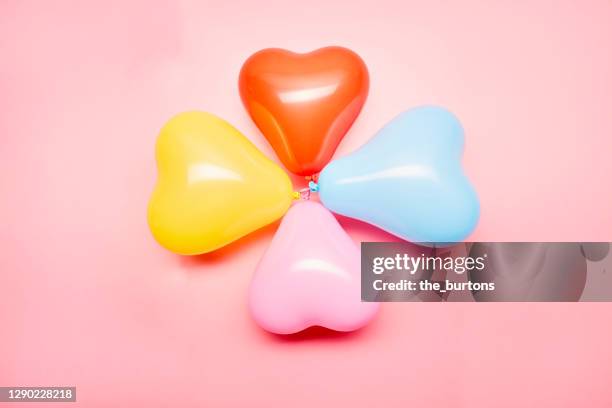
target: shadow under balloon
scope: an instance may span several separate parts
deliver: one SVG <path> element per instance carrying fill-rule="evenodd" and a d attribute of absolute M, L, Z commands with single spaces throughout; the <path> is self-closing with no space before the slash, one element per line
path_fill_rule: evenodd
<path fill-rule="evenodd" d="M 229 260 L 254 247 L 259 243 L 271 240 L 279 226 L 280 221 L 275 221 L 223 247 L 208 253 L 196 255 L 174 255 L 182 266 L 191 269 L 196 269 L 205 266 L 214 266 L 219 265 Z"/>
<path fill-rule="evenodd" d="M 367 238 L 367 240 L 363 240 L 363 242 L 407 242 L 377 227 L 360 220 L 340 215 L 334 213 L 334 215 L 342 227 L 349 235 Z"/>
<path fill-rule="evenodd" d="M 296 333 L 290 334 L 277 334 L 268 332 L 258 327 L 255 328 L 262 333 L 262 335 L 270 341 L 282 344 L 309 343 L 321 342 L 325 343 L 342 342 L 350 341 L 364 338 L 371 332 L 377 331 L 374 327 L 378 319 L 374 319 L 374 321 L 362 328 L 352 331 L 346 332 L 336 331 L 320 326 L 313 326 Z"/>
<path fill-rule="evenodd" d="M 182 255 L 170 254 L 183 266 L 187 268 L 199 268 L 203 266 L 215 266 L 223 263 L 235 256 L 240 256 L 241 251 L 247 251 L 264 241 L 270 241 L 274 236 L 283 218 L 265 226 L 223 247 L 211 252 L 197 255 Z M 400 239 L 376 227 L 359 220 L 336 214 L 333 214 L 346 232 L 350 235 L 354 235 L 367 238 L 367 241 L 396 242 L 401 242 Z"/>

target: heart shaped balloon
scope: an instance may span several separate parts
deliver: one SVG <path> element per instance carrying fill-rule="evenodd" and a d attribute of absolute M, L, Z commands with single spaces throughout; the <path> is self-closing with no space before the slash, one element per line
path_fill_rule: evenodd
<path fill-rule="evenodd" d="M 341 47 L 328 47 L 304 54 L 299 54 L 281 49 L 264 49 L 251 56 L 243 65 L 239 79 L 239 88 L 242 101 L 253 120 L 272 146 L 287 169 L 298 175 L 309 176 L 319 172 L 330 160 L 337 146 L 358 115 L 367 97 L 369 82 L 368 71 L 362 59 L 352 51 Z"/>
<path fill-rule="evenodd" d="M 333 215 L 320 204 L 312 201 L 302 201 L 293 205 L 284 218 L 268 249 L 257 267 L 249 292 L 249 306 L 252 316 L 262 328 L 277 334 L 289 334 L 298 332 L 312 326 L 320 326 L 339 331 L 352 331 L 364 326 L 373 318 L 380 306 L 376 303 L 361 302 L 360 253 L 357 247 L 340 226 Z"/>
<path fill-rule="evenodd" d="M 156 143 L 156 156 L 158 167 L 158 180 L 148 206 L 148 222 L 153 235 L 161 245 L 174 252 L 186 255 L 200 254 L 212 251 L 282 217 L 292 202 L 292 186 L 287 174 L 276 164 L 267 158 L 246 138 L 227 122 L 211 114 L 202 112 L 186 112 L 173 117 L 162 129 Z"/>
<path fill-rule="evenodd" d="M 402 113 L 389 123 L 369 142 L 352 154 L 332 162 L 321 172 L 319 179 L 319 189 L 321 201 L 327 208 L 337 213 L 365 221 L 407 240 L 424 243 L 436 243 L 457 242 L 467 237 L 476 226 L 479 216 L 479 202 L 475 191 L 464 174 L 461 165 L 464 141 L 462 126 L 454 115 L 440 107 L 421 107 Z"/>

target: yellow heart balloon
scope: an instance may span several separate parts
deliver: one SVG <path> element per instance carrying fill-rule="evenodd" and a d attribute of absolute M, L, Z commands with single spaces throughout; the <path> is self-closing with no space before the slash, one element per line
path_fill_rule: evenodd
<path fill-rule="evenodd" d="M 292 187 L 289 177 L 277 164 L 267 158 L 244 136 L 227 122 L 211 114 L 203 112 L 186 112 L 175 116 L 162 128 L 156 144 L 156 156 L 158 168 L 158 180 L 148 206 L 148 223 L 155 238 L 164 247 L 178 254 L 192 255 L 210 252 L 282 217 L 291 204 L 293 197 Z"/>

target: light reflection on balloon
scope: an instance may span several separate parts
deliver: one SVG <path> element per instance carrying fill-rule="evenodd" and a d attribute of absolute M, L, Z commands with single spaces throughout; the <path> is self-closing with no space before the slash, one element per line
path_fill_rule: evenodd
<path fill-rule="evenodd" d="M 364 326 L 374 317 L 378 309 L 378 303 L 361 302 L 360 254 L 359 249 L 338 223 L 333 215 L 320 204 L 312 201 L 305 201 L 294 204 L 284 218 L 270 245 L 256 269 L 249 291 L 249 308 L 256 322 L 263 328 L 273 333 L 284 334 L 296 333 L 312 326 L 321 326 L 338 331 L 352 331 Z"/>
<path fill-rule="evenodd" d="M 282 217 L 292 202 L 292 187 L 288 177 L 281 168 L 262 154 L 255 146 L 230 124 L 211 114 L 202 112 L 187 112 L 175 116 L 163 127 L 157 140 L 156 155 L 158 166 L 158 181 L 149 203 L 148 220 L 151 231 L 158 242 L 167 249 L 180 254 L 191 255 L 210 252 Z"/>
<path fill-rule="evenodd" d="M 479 201 L 474 189 L 464 174 L 461 165 L 463 146 L 463 129 L 454 115 L 442 108 L 436 107 L 421 107 L 402 113 L 378 132 L 376 136 L 354 153 L 334 161 L 325 167 L 319 177 L 319 189 L 321 201 L 327 208 L 337 213 L 365 221 L 411 242 L 436 243 L 457 242 L 466 238 L 476 226 L 479 216 Z"/>
<path fill-rule="evenodd" d="M 325 47 L 303 55 L 280 49 L 264 49 L 249 57 L 240 71 L 239 88 L 243 103 L 256 125 L 268 140 L 287 169 L 298 175 L 311 176 L 317 173 L 329 162 L 337 146 L 359 114 L 367 96 L 369 84 L 368 71 L 362 59 L 351 50 L 340 47 Z"/>

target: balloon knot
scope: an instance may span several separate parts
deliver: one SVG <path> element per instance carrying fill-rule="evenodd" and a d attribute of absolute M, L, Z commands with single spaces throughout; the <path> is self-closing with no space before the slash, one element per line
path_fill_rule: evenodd
<path fill-rule="evenodd" d="M 313 181 L 310 181 L 307 188 L 304 188 L 298 191 L 294 191 L 291 196 L 296 200 L 309 200 L 311 195 L 311 193 L 318 192 L 319 190 L 319 185 Z"/>
<path fill-rule="evenodd" d="M 318 182 L 318 174 L 314 173 L 316 174 L 314 174 L 310 176 L 305 176 L 305 179 L 308 181 L 314 181 L 315 183 Z"/>
<path fill-rule="evenodd" d="M 311 192 L 309 188 L 305 188 L 298 191 L 293 192 L 293 198 L 297 200 L 309 200 L 310 198 L 310 194 Z"/>

